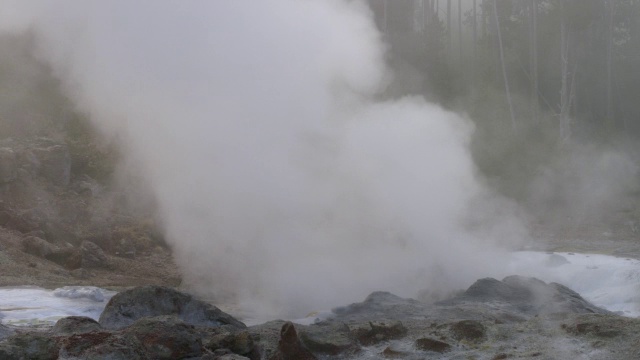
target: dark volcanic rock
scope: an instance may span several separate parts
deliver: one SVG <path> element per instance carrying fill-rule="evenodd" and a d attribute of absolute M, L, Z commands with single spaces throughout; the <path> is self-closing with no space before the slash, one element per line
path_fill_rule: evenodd
<path fill-rule="evenodd" d="M 94 243 L 90 241 L 83 241 L 80 247 L 82 254 L 82 258 L 81 263 L 83 268 L 103 268 L 108 266 L 108 257 L 100 247 Z"/>
<path fill-rule="evenodd" d="M 270 360 L 316 360 L 316 357 L 306 348 L 303 345 L 298 337 L 295 327 L 292 322 L 285 322 L 281 329 L 277 352 L 272 357 L 271 355 Z"/>
<path fill-rule="evenodd" d="M 420 338 L 415 341 L 415 347 L 420 350 L 434 352 L 443 353 L 447 352 L 451 350 L 451 345 L 445 342 L 430 338 Z"/>
<path fill-rule="evenodd" d="M 212 354 L 208 354 L 200 358 L 202 360 L 249 360 L 249 358 L 240 355 L 234 354 L 226 354 L 220 355 Z"/>
<path fill-rule="evenodd" d="M 306 347 L 313 352 L 325 354 L 334 355 L 345 353 L 351 353 L 357 351 L 359 347 L 351 333 L 348 326 L 342 323 L 328 322 L 324 322 L 308 326 L 299 331 L 300 338 Z"/>
<path fill-rule="evenodd" d="M 29 254 L 47 259 L 68 269 L 73 270 L 79 268 L 81 264 L 82 256 L 79 249 L 71 247 L 65 247 L 61 248 L 38 237 L 32 236 L 25 236 L 22 242 L 23 251 Z"/>
<path fill-rule="evenodd" d="M 203 346 L 210 351 L 214 351 L 222 349 L 226 349 L 236 354 L 245 355 L 252 354 L 255 350 L 255 345 L 251 334 L 246 330 L 239 330 L 236 328 L 228 326 L 221 326 L 209 329 L 209 333 L 203 339 Z"/>
<path fill-rule="evenodd" d="M 50 256 L 54 253 L 59 250 L 58 247 L 40 238 L 32 236 L 27 236 L 23 238 L 22 243 L 23 251 L 29 254 L 44 258 Z"/>
<path fill-rule="evenodd" d="M 202 355 L 202 341 L 201 334 L 195 330 L 194 326 L 185 323 L 174 316 L 161 316 L 150 318 L 143 318 L 137 321 L 122 332 L 125 334 L 134 337 L 141 344 L 149 358 L 156 359 L 179 359 L 200 356 Z"/>
<path fill-rule="evenodd" d="M 212 305 L 196 299 L 189 295 L 167 287 L 159 286 L 143 286 L 124 291 L 111 298 L 100 317 L 99 322 L 105 329 L 121 329 L 144 317 L 152 317 L 164 315 L 174 315 L 188 324 L 214 327 L 212 326 L 230 325 L 240 328 L 246 328 L 244 324 Z"/>
<path fill-rule="evenodd" d="M 407 334 L 407 330 L 400 321 L 392 321 L 388 322 L 380 321 L 371 321 L 367 323 L 355 324 L 349 324 L 348 326 L 350 331 L 360 344 L 367 346 L 376 344 L 385 341 L 401 338 Z"/>
<path fill-rule="evenodd" d="M 90 332 L 95 331 L 99 331 L 101 327 L 98 322 L 89 317 L 77 316 L 68 316 L 70 317 L 63 318 L 57 321 L 53 328 L 51 330 L 52 333 L 56 335 L 68 335 L 81 334 Z"/>
<path fill-rule="evenodd" d="M 336 315 L 343 317 L 353 317 L 363 313 L 369 316 L 375 316 L 397 318 L 402 317 L 421 312 L 428 306 L 416 300 L 412 299 L 405 299 L 388 292 L 374 292 L 367 297 L 362 303 L 355 303 L 345 306 L 336 308 L 332 310 Z"/>
<path fill-rule="evenodd" d="M 70 247 L 57 248 L 49 255 L 45 257 L 45 258 L 58 264 L 69 270 L 75 270 L 81 267 L 82 263 L 82 254 L 79 248 Z"/>
<path fill-rule="evenodd" d="M 389 346 L 384 349 L 380 354 L 383 357 L 389 359 L 398 359 L 405 358 L 411 355 L 409 352 L 402 351 L 393 349 L 393 348 Z"/>
<path fill-rule="evenodd" d="M 274 321 L 248 328 L 217 309 L 172 289 L 152 286 L 133 289 L 115 296 L 106 308 L 101 324 L 111 323 L 112 329 L 106 329 L 89 318 L 75 317 L 60 320 L 51 331 L 18 332 L 0 341 L 0 359 L 202 359 L 255 360 L 262 359 L 285 360 L 372 358 L 403 359 L 509 359 L 513 358 L 626 360 L 640 358 L 640 320 L 622 317 L 611 313 L 590 313 L 591 305 L 567 288 L 556 284 L 546 284 L 533 278 L 509 277 L 502 281 L 483 279 L 452 300 L 434 304 L 426 304 L 385 293 L 373 293 L 363 302 L 337 309 L 333 315 L 311 325 L 295 325 L 290 322 Z M 519 321 L 502 321 L 504 314 L 517 314 Z"/>
<path fill-rule="evenodd" d="M 477 321 L 473 320 L 464 320 L 452 324 L 450 329 L 454 338 L 459 341 L 478 342 L 484 341 L 486 338 L 486 327 L 481 323 Z"/>
<path fill-rule="evenodd" d="M 13 336 L 0 343 L 0 359 L 7 360 L 20 360 L 24 359 L 43 360 L 54 360 L 58 359 L 58 345 L 55 339 L 49 336 L 45 333 L 28 333 Z"/>
<path fill-rule="evenodd" d="M 509 276 L 501 281 L 491 278 L 482 279 L 477 281 L 462 294 L 451 299 L 440 302 L 437 304 L 452 306 L 467 303 L 498 303 L 511 310 L 528 315 L 535 315 L 559 312 L 582 313 L 600 313 L 605 314 L 609 312 L 590 303 L 584 299 L 577 293 L 562 285 L 555 283 L 548 284 L 538 279 L 519 276 Z"/>
<path fill-rule="evenodd" d="M 130 336 L 123 336 L 117 333 L 113 333 L 105 331 L 98 331 L 74 335 L 61 339 L 60 358 L 93 359 L 126 360 L 145 360 L 150 358 L 145 355 L 144 349 L 136 339 Z"/>
<path fill-rule="evenodd" d="M 275 320 L 249 327 L 248 331 L 252 337 L 259 351 L 260 357 L 262 359 L 269 359 L 277 352 L 278 344 L 280 337 L 280 332 L 286 321 L 281 320 Z M 304 326 L 299 326 L 298 328 L 304 328 Z"/>

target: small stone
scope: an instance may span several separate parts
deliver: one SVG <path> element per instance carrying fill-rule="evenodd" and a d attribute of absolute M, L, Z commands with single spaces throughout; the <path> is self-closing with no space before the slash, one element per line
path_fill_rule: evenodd
<path fill-rule="evenodd" d="M 415 341 L 415 347 L 420 350 L 426 351 L 430 351 L 434 352 L 443 353 L 447 352 L 451 350 L 451 345 L 447 343 L 442 341 L 429 338 L 420 338 Z"/>
<path fill-rule="evenodd" d="M 53 328 L 51 330 L 52 333 L 56 335 L 68 335 L 81 334 L 100 330 L 101 328 L 98 322 L 89 317 L 77 316 L 68 316 L 70 317 L 63 318 L 57 321 Z"/>
<path fill-rule="evenodd" d="M 401 338 L 406 335 L 407 330 L 400 321 L 372 321 L 370 322 L 361 324 L 349 325 L 349 329 L 353 335 L 362 345 L 367 346 L 373 345 L 384 341 Z"/>
<path fill-rule="evenodd" d="M 290 322 L 285 322 L 281 329 L 277 352 L 269 360 L 316 360 L 316 357 L 306 348 L 303 345 L 299 339 L 294 325 Z"/>
<path fill-rule="evenodd" d="M 484 341 L 486 337 L 486 327 L 478 321 L 472 320 L 464 320 L 459 322 L 455 323 L 451 326 L 451 331 L 454 338 L 459 341 L 464 341 L 475 342 Z"/>

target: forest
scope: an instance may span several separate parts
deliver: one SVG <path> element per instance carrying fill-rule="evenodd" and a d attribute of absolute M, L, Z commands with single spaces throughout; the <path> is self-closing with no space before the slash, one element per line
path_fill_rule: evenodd
<path fill-rule="evenodd" d="M 480 169 L 510 196 L 522 200 L 530 196 L 530 179 L 538 175 L 542 167 L 561 168 L 566 173 L 577 153 L 584 153 L 585 147 L 619 151 L 637 160 L 635 143 L 640 135 L 640 104 L 638 97 L 640 84 L 640 1 L 634 0 L 369 0 L 377 25 L 389 45 L 389 55 L 396 77 L 388 96 L 419 94 L 452 109 L 467 113 L 476 126 L 473 154 Z M 580 174 L 563 174 L 567 177 L 580 177 Z"/>

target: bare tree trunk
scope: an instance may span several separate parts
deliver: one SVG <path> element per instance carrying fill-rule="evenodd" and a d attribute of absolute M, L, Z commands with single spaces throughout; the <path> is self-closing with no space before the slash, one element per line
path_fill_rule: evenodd
<path fill-rule="evenodd" d="M 424 33 L 424 19 L 425 15 L 424 6 L 424 0 L 413 0 L 413 28 L 414 32 L 419 33 Z"/>
<path fill-rule="evenodd" d="M 612 82 L 613 42 L 613 30 L 614 22 L 615 4 L 613 0 L 606 0 L 607 10 L 607 37 L 606 72 L 606 122 L 611 125 L 614 123 L 613 100 Z"/>
<path fill-rule="evenodd" d="M 539 112 L 538 104 L 539 100 L 538 95 L 538 58 L 537 49 L 538 45 L 537 36 L 537 22 L 538 0 L 530 0 L 530 29 L 529 27 L 530 35 L 530 65 L 531 87 L 531 115 L 534 122 L 538 123 L 538 110 Z"/>
<path fill-rule="evenodd" d="M 463 60 L 463 42 L 462 21 L 462 0 L 458 0 L 458 31 L 459 53 L 460 63 L 462 66 Z"/>
<path fill-rule="evenodd" d="M 452 58 L 453 49 L 452 48 L 452 29 L 451 25 L 452 13 L 452 0 L 447 0 L 447 28 L 448 44 L 448 48 L 449 54 Z"/>
<path fill-rule="evenodd" d="M 423 29 L 427 30 L 426 29 L 428 21 L 427 12 L 426 6 L 427 7 L 428 0 L 422 0 L 422 15 Z"/>
<path fill-rule="evenodd" d="M 487 32 L 487 15 L 485 12 L 486 7 L 484 5 L 484 1 L 486 0 L 481 0 L 482 15 L 482 19 L 481 26 L 482 26 L 481 30 L 483 38 L 486 38 L 488 33 Z"/>
<path fill-rule="evenodd" d="M 514 111 L 513 109 L 509 85 L 504 58 L 504 53 L 501 32 L 500 26 L 497 9 L 497 0 L 493 0 L 493 10 L 498 38 L 498 42 L 500 55 L 500 59 L 502 70 L 506 94 L 510 112 L 512 127 L 513 131 L 516 132 L 516 125 Z"/>
<path fill-rule="evenodd" d="M 569 111 L 570 111 L 570 107 L 569 84 L 568 85 L 569 77 L 569 35 L 565 21 L 564 4 L 561 19 L 560 49 L 561 63 L 561 79 L 560 102 L 560 138 L 561 142 L 567 141 L 571 135 Z"/>
<path fill-rule="evenodd" d="M 476 75 L 477 59 L 477 0 L 473 0 L 473 7 L 472 14 L 473 18 L 472 22 L 473 32 L 473 51 L 472 74 L 472 80 L 474 88 L 476 84 L 476 79 L 477 73 Z"/>

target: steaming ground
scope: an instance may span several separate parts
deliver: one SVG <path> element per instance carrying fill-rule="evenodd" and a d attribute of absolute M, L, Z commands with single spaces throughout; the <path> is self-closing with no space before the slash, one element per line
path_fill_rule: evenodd
<path fill-rule="evenodd" d="M 516 206 L 490 192 L 478 176 L 468 149 L 473 128 L 468 120 L 419 98 L 377 101 L 392 75 L 385 66 L 385 49 L 366 6 L 360 1 L 319 0 L 219 1 L 168 2 L 148 1 L 4 1 L 0 21 L 7 31 L 32 31 L 38 43 L 38 56 L 49 63 L 80 111 L 86 112 L 105 133 L 122 139 L 128 167 L 143 175 L 159 203 L 168 238 L 184 275 L 184 285 L 199 294 L 250 305 L 269 313 L 294 316 L 359 300 L 376 289 L 411 297 L 424 290 L 436 297 L 470 285 L 476 278 L 499 273 L 506 264 L 505 250 L 525 237 Z"/>
<path fill-rule="evenodd" d="M 578 292 L 586 299 L 596 305 L 627 317 L 640 317 L 640 299 L 637 294 L 640 286 L 640 260 L 595 254 L 561 253 L 551 253 L 528 251 L 521 251 L 508 254 L 505 273 L 527 276 L 534 276 L 547 282 L 558 282 Z M 19 326 L 54 325 L 57 320 L 66 316 L 88 316 L 97 320 L 108 300 L 115 292 L 93 287 L 83 287 L 73 286 L 51 290 L 35 287 L 0 287 L 0 323 Z M 242 308 L 232 304 L 222 304 L 225 309 L 240 317 L 246 324 L 253 325 L 273 320 L 274 314 L 261 313 L 252 308 Z M 328 308 L 315 311 L 313 316 L 297 319 L 295 323 L 312 324 L 319 317 L 332 316 Z"/>

